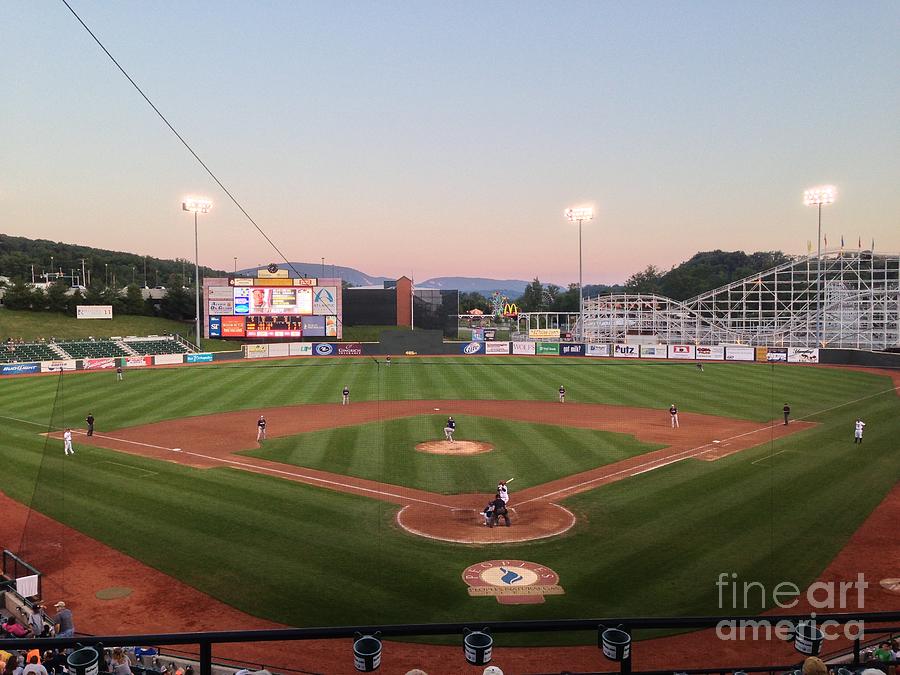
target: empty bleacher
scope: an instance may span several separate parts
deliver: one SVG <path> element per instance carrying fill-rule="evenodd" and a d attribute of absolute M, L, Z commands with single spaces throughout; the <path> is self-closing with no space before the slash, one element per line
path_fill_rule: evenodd
<path fill-rule="evenodd" d="M 76 341 L 58 342 L 57 345 L 74 359 L 116 357 L 128 356 L 128 352 L 116 342 L 111 340 L 85 340 L 83 341 Z M 59 358 L 56 355 L 52 358 Z"/>
<path fill-rule="evenodd" d="M 50 346 L 46 344 L 16 344 L 8 343 L 4 345 L 0 345 L 0 362 L 4 363 L 19 362 L 32 362 L 46 360 L 55 360 L 61 358 L 59 354 Z"/>
<path fill-rule="evenodd" d="M 148 355 L 171 354 L 187 353 L 189 350 L 179 342 L 173 339 L 167 338 L 163 338 L 152 340 L 145 339 L 137 340 L 126 339 L 122 342 L 139 355 Z"/>

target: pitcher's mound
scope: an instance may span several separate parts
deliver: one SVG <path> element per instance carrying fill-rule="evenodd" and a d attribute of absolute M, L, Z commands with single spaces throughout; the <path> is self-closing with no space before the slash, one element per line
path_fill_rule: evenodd
<path fill-rule="evenodd" d="M 420 443 L 415 446 L 416 451 L 434 454 L 455 455 L 471 455 L 485 453 L 493 450 L 493 446 L 487 442 L 459 440 L 452 442 L 445 440 L 434 440 Z"/>

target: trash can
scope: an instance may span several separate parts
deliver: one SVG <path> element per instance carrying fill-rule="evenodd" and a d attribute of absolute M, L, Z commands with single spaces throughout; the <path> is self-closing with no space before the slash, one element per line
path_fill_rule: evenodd
<path fill-rule="evenodd" d="M 97 675 L 99 671 L 99 653 L 94 647 L 84 647 L 70 653 L 67 658 L 67 664 L 70 670 L 73 675 Z"/>

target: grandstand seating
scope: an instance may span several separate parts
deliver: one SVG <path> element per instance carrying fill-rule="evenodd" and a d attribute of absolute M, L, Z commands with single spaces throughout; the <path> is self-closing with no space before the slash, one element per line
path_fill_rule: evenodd
<path fill-rule="evenodd" d="M 176 340 L 163 338 L 158 340 L 125 340 L 122 342 L 139 355 L 149 355 L 170 354 L 187 353 L 189 350 Z"/>
<path fill-rule="evenodd" d="M 88 341 L 66 342 L 58 342 L 58 346 L 75 359 L 91 358 L 120 357 L 128 355 L 128 352 L 121 346 L 115 342 L 110 340 L 86 340 Z M 57 355 L 52 358 L 58 358 Z"/>
<path fill-rule="evenodd" d="M 46 344 L 35 344 L 13 345 L 9 343 L 5 345 L 0 345 L 0 362 L 4 363 L 17 362 L 32 362 L 46 360 L 55 360 L 61 358 L 59 354 L 53 350 L 53 348 Z"/>

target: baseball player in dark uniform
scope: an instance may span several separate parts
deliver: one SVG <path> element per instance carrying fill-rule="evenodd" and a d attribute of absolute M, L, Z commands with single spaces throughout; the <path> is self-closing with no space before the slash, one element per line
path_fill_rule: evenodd
<path fill-rule="evenodd" d="M 93 436 L 95 419 L 91 412 L 89 413 L 85 420 L 87 425 L 87 431 L 86 436 Z"/>
<path fill-rule="evenodd" d="M 562 385 L 561 384 L 558 391 L 559 395 L 559 400 L 560 404 L 565 402 L 565 397 L 566 391 L 564 386 Z"/>
<path fill-rule="evenodd" d="M 258 419 L 257 424 L 258 429 L 257 436 L 257 441 L 259 442 L 266 439 L 266 429 L 267 423 L 265 418 L 262 414 Z"/>
<path fill-rule="evenodd" d="M 671 428 L 679 428 L 678 409 L 674 403 L 670 406 L 669 411 L 671 419 Z"/>
<path fill-rule="evenodd" d="M 452 443 L 454 442 L 453 435 L 455 431 L 456 427 L 456 423 L 452 416 L 447 419 L 444 430 L 445 439 Z"/>
<path fill-rule="evenodd" d="M 117 381 L 123 381 L 124 378 L 123 369 L 121 365 L 116 366 L 116 371 Z"/>
<path fill-rule="evenodd" d="M 349 387 L 345 386 L 342 391 L 342 405 L 348 405 L 350 398 L 350 392 Z"/>
<path fill-rule="evenodd" d="M 490 503 L 493 505 L 493 513 L 490 526 L 498 525 L 501 517 L 503 518 L 507 527 L 511 526 L 507 507 L 500 494 L 497 493 L 494 500 Z"/>
<path fill-rule="evenodd" d="M 789 421 L 789 418 L 791 411 L 790 405 L 786 402 L 783 407 L 784 425 L 788 425 Z"/>

